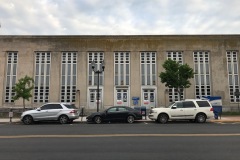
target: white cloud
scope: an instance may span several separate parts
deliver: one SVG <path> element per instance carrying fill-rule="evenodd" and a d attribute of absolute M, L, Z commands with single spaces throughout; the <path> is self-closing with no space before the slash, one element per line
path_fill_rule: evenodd
<path fill-rule="evenodd" d="M 240 1 L 236 0 L 188 0 L 101 0 L 21 0 L 0 0 L 0 19 L 1 23 L 0 34 L 5 35 L 91 35 L 112 35 L 143 34 L 239 34 L 240 22 L 240 17 L 238 9 L 240 5 Z"/>

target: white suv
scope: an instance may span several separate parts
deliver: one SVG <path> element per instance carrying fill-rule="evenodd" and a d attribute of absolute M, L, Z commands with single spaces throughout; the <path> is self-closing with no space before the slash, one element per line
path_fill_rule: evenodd
<path fill-rule="evenodd" d="M 154 120 L 160 123 L 167 123 L 169 119 L 170 120 L 189 120 L 193 121 L 193 120 L 199 123 L 203 123 L 206 122 L 206 119 L 211 118 L 213 118 L 214 114 L 213 113 L 213 109 L 211 105 L 208 100 L 194 99 L 187 99 L 189 100 L 177 101 L 172 104 L 171 104 L 166 108 L 155 108 L 150 110 L 150 113 L 148 117 L 152 120 Z"/>
<path fill-rule="evenodd" d="M 47 103 L 36 109 L 23 112 L 21 116 L 21 121 L 25 124 L 31 124 L 35 121 L 59 121 L 61 124 L 72 123 L 74 119 L 78 119 L 79 117 L 79 111 L 75 106 L 75 105 L 67 103 Z"/>

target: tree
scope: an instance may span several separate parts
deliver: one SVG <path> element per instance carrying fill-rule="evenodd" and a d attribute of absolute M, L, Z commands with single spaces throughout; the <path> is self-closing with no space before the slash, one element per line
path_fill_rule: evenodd
<path fill-rule="evenodd" d="M 29 102 L 29 98 L 32 97 L 31 92 L 34 87 L 34 82 L 33 78 L 30 77 L 26 75 L 24 78 L 19 79 L 18 84 L 17 82 L 13 88 L 14 92 L 15 90 L 15 96 L 12 98 L 15 100 L 19 100 L 17 99 L 22 98 L 23 100 L 23 106 L 25 110 L 25 100 L 28 100 Z"/>
<path fill-rule="evenodd" d="M 161 78 L 161 82 L 164 83 L 166 83 L 165 86 L 171 88 L 176 88 L 180 98 L 181 98 L 181 93 L 184 88 L 189 88 L 191 85 L 189 79 L 194 77 L 194 72 L 192 68 L 187 64 L 183 64 L 183 65 L 176 61 L 169 59 L 165 61 L 163 65 L 162 65 L 165 70 L 165 72 L 161 72 L 159 76 Z"/>

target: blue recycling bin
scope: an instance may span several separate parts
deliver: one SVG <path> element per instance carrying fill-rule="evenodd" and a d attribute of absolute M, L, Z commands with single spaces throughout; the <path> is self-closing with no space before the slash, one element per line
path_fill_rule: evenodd
<path fill-rule="evenodd" d="M 215 120 L 216 119 L 218 119 L 219 115 L 221 118 L 222 110 L 222 106 L 213 106 L 213 111 Z"/>
<path fill-rule="evenodd" d="M 219 96 L 204 96 L 201 98 L 207 99 L 211 104 L 213 108 L 214 118 L 217 119 L 218 119 L 219 115 L 221 119 L 222 109 L 222 98 Z"/>

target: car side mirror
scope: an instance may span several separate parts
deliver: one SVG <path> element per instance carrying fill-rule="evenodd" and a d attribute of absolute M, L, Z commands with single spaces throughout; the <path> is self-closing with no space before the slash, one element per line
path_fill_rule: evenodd
<path fill-rule="evenodd" d="M 176 106 L 172 106 L 172 109 L 176 109 L 178 107 Z"/>
<path fill-rule="evenodd" d="M 41 111 L 41 108 L 37 108 L 37 111 Z"/>

